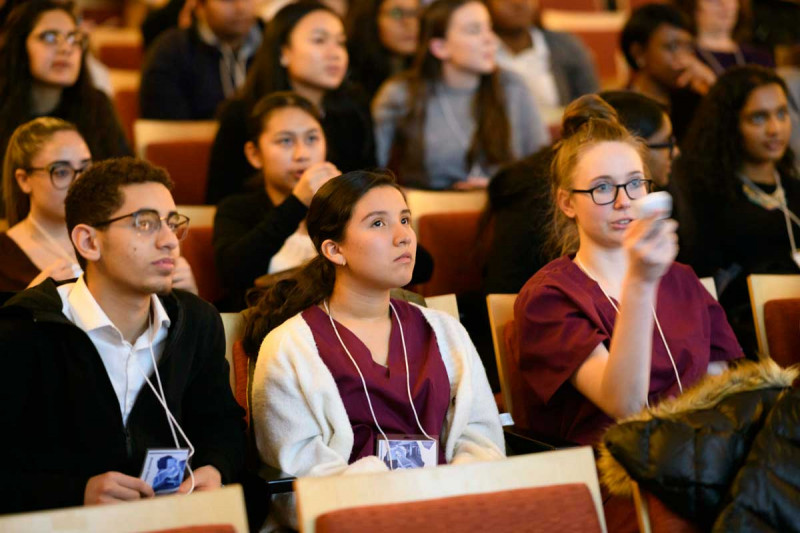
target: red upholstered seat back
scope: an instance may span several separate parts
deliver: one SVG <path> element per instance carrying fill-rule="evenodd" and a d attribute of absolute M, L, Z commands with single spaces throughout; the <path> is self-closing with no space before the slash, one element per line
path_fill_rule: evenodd
<path fill-rule="evenodd" d="M 764 305 L 764 318 L 766 334 L 770 356 L 780 365 L 785 367 L 800 362 L 800 298 L 789 299 L 769 300 Z"/>
<path fill-rule="evenodd" d="M 133 146 L 134 142 L 133 124 L 139 117 L 139 93 L 138 89 L 130 89 L 124 89 L 116 90 L 113 97 L 114 105 L 118 116 L 129 143 Z"/>
<path fill-rule="evenodd" d="M 249 359 L 244 349 L 242 341 L 239 339 L 234 341 L 233 348 L 234 386 L 234 395 L 237 402 L 245 411 L 245 419 L 249 427 L 250 419 L 248 391 L 248 385 L 251 378 L 249 370 Z"/>
<path fill-rule="evenodd" d="M 595 507 L 588 488 L 583 484 L 566 484 L 460 496 L 429 500 L 343 509 L 324 514 L 317 519 L 316 528 L 317 533 L 349 533 L 362 532 L 405 533 L 412 531 L 431 533 L 446 533 L 468 531 L 488 531 L 496 533 L 526 531 L 591 533 L 601 531 Z"/>
<path fill-rule="evenodd" d="M 149 531 L 146 533 L 236 533 L 236 529 L 230 524 L 210 524 L 206 525 L 184 526 L 159 530 Z"/>
<path fill-rule="evenodd" d="M 143 51 L 141 43 L 104 43 L 98 47 L 97 58 L 102 63 L 109 68 L 114 69 L 141 70 L 143 59 Z"/>
<path fill-rule="evenodd" d="M 144 158 L 156 165 L 164 167 L 169 173 L 175 185 L 172 194 L 176 204 L 183 205 L 199 205 L 205 203 L 205 197 L 207 185 L 207 171 L 213 139 L 207 140 L 179 140 L 154 142 L 146 146 Z"/>
<path fill-rule="evenodd" d="M 210 302 L 218 301 L 222 296 L 222 288 L 219 281 L 214 260 L 214 251 L 212 243 L 213 235 L 213 228 L 209 226 L 192 226 L 190 221 L 190 228 L 186 237 L 181 243 L 181 253 L 191 266 L 197 284 L 200 297 Z"/>
<path fill-rule="evenodd" d="M 657 498 L 649 493 L 645 492 L 644 497 L 646 501 L 650 520 L 651 529 L 651 533 L 699 533 L 703 530 L 686 519 L 675 513 L 667 507 Z"/>
<path fill-rule="evenodd" d="M 574 11 L 599 11 L 605 9 L 605 2 L 602 0 L 539 0 L 539 10 L 552 9 Z"/>
<path fill-rule="evenodd" d="M 471 291 L 480 291 L 482 286 L 483 247 L 478 234 L 481 211 L 465 212 L 438 213 L 424 215 L 419 218 L 418 228 L 418 242 L 428 250 L 433 257 L 434 269 L 430 280 L 421 286 L 420 293 L 425 297 L 452 293 L 459 294 Z"/>

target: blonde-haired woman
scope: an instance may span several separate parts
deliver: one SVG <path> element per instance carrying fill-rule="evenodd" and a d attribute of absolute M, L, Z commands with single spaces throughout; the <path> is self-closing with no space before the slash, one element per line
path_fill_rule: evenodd
<path fill-rule="evenodd" d="M 564 255 L 544 267 L 524 285 L 515 305 L 515 321 L 507 339 L 519 363 L 526 390 L 527 424 L 544 434 L 585 444 L 596 444 L 605 426 L 667 396 L 677 394 L 710 371 L 721 371 L 725 362 L 743 355 L 719 304 L 709 295 L 690 268 L 673 262 L 677 252 L 676 222 L 657 218 L 663 213 L 636 220 L 631 202 L 650 193 L 651 183 L 643 157 L 646 147 L 617 121 L 615 111 L 593 94 L 577 99 L 567 109 L 563 121 L 564 139 L 557 145 L 553 168 L 553 238 Z"/>
<path fill-rule="evenodd" d="M 2 187 L 9 230 L 0 236 L 0 292 L 14 292 L 36 285 L 49 277 L 57 281 L 75 278 L 82 273 L 77 261 L 65 220 L 64 201 L 70 184 L 91 164 L 92 158 L 89 148 L 74 124 L 54 117 L 40 117 L 18 127 L 11 136 L 3 163 Z M 173 286 L 198 293 L 190 265 L 181 257 L 176 265 Z"/>

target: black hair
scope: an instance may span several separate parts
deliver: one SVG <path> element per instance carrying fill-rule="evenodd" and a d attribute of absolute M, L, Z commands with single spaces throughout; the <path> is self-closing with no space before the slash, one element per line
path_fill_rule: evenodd
<path fill-rule="evenodd" d="M 252 291 L 248 296 L 251 306 L 247 313 L 243 342 L 244 351 L 251 356 L 256 356 L 262 341 L 269 332 L 296 314 L 330 296 L 333 290 L 335 281 L 335 268 L 320 252 L 322 243 L 328 240 L 341 241 L 355 205 L 370 190 L 377 187 L 387 186 L 399 189 L 393 174 L 388 171 L 359 171 L 350 172 L 330 180 L 317 191 L 311 202 L 306 220 L 308 233 L 319 254 L 291 277 L 280 281 L 266 289 Z"/>
<path fill-rule="evenodd" d="M 258 101 L 248 116 L 247 127 L 248 140 L 257 143 L 260 136 L 263 132 L 266 124 L 271 114 L 277 110 L 289 107 L 299 108 L 307 113 L 318 122 L 321 122 L 321 117 L 317 109 L 309 100 L 294 92 L 290 91 L 279 91 L 265 96 Z"/>
<path fill-rule="evenodd" d="M 719 77 L 699 106 L 685 138 L 685 149 L 677 162 L 679 174 L 692 176 L 691 182 L 693 187 L 698 187 L 711 196 L 730 199 L 735 198 L 740 186 L 736 176 L 744 161 L 743 138 L 740 129 L 740 113 L 750 95 L 755 89 L 772 84 L 780 86 L 792 107 L 792 100 L 784 80 L 771 69 L 755 65 L 748 65 L 729 69 Z M 795 166 L 795 155 L 788 145 L 783 157 L 776 163 L 776 167 L 782 177 L 799 178 Z"/>
<path fill-rule="evenodd" d="M 647 139 L 660 130 L 664 123 L 664 117 L 668 112 L 667 107 L 655 100 L 640 93 L 629 91 L 605 91 L 597 94 L 617 112 L 617 118 L 630 132 L 639 137 Z"/>
<path fill-rule="evenodd" d="M 693 33 L 692 25 L 689 19 L 677 8 L 669 4 L 654 3 L 644 5 L 633 11 L 621 32 L 621 47 L 628 65 L 635 71 L 639 69 L 631 50 L 634 44 L 639 44 L 643 47 L 646 47 L 653 33 L 662 25 L 669 25 Z"/>

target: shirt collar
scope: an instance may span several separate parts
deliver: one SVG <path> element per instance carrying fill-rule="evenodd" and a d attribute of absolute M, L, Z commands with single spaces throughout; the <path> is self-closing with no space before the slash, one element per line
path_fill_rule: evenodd
<path fill-rule="evenodd" d="M 62 311 L 74 324 L 87 333 L 94 330 L 110 327 L 119 333 L 118 329 L 111 321 L 92 295 L 82 274 L 75 283 L 62 286 L 58 288 L 69 292 L 64 302 Z M 155 331 L 170 327 L 171 321 L 162 303 L 156 295 L 151 294 L 151 312 L 154 319 Z M 150 334 L 154 336 L 155 332 Z"/>

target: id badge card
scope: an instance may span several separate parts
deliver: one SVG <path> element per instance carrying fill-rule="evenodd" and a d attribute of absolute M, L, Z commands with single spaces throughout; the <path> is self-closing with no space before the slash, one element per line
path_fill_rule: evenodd
<path fill-rule="evenodd" d="M 169 494 L 176 492 L 183 481 L 186 465 L 188 460 L 189 452 L 188 448 L 171 448 L 157 449 L 149 448 L 147 453 L 140 478 L 150 485 L 156 495 Z"/>
<path fill-rule="evenodd" d="M 410 435 L 388 434 L 386 440 L 382 435 L 376 439 L 376 454 L 391 470 L 430 467 L 435 467 L 438 463 L 438 440 L 429 439 L 423 435 Z"/>

